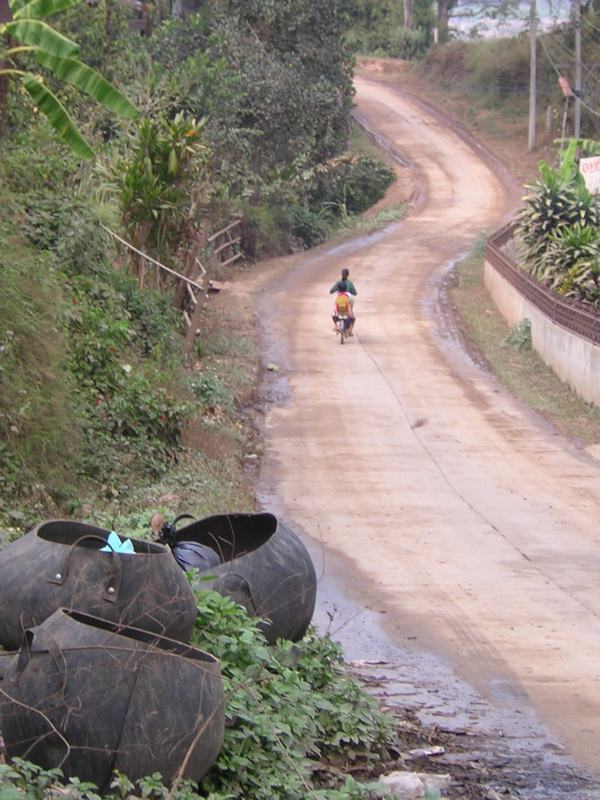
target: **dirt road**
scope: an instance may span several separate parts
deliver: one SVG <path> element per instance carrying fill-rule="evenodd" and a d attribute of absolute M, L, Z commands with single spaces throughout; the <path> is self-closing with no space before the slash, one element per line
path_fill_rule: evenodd
<path fill-rule="evenodd" d="M 289 521 L 349 560 L 348 583 L 382 609 L 395 637 L 418 636 L 420 644 L 447 655 L 457 670 L 495 701 L 532 702 L 544 721 L 576 757 L 600 773 L 600 463 L 584 458 L 509 397 L 462 354 L 433 312 L 436 283 L 444 267 L 469 249 L 480 232 L 498 226 L 514 202 L 501 179 L 481 155 L 435 119 L 386 86 L 357 79 L 357 104 L 362 119 L 405 153 L 419 173 L 422 200 L 403 223 L 369 238 L 306 258 L 301 267 L 272 281 L 264 306 L 272 339 L 287 344 L 277 357 L 288 366 L 289 399 L 269 410 L 262 480 L 276 494 Z M 327 291 L 345 265 L 359 289 L 357 337 L 340 348 L 328 322 L 331 301 Z M 294 296 L 295 317 L 288 316 L 290 293 Z"/>

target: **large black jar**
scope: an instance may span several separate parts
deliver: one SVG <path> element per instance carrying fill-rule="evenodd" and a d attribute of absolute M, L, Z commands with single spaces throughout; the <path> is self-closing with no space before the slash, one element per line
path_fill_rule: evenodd
<path fill-rule="evenodd" d="M 60 767 L 66 776 L 94 782 L 102 792 L 107 790 L 114 769 L 134 780 L 159 771 L 168 784 L 177 776 L 199 781 L 217 758 L 222 744 L 224 725 L 224 696 L 218 662 L 213 656 L 177 641 L 61 608 L 41 625 L 27 630 L 19 654 L 0 657 L 0 678 L 3 689 L 0 699 L 0 726 L 9 757 L 23 757 L 47 769 Z"/>
<path fill-rule="evenodd" d="M 0 645 L 10 650 L 19 648 L 24 629 L 41 623 L 59 607 L 66 607 L 184 641 L 191 636 L 197 612 L 195 601 L 187 580 L 166 546 L 132 539 L 135 553 L 127 554 L 100 551 L 110 531 L 95 526 L 73 521 L 54 520 L 40 524 L 29 533 L 0 551 Z"/>
<path fill-rule="evenodd" d="M 203 572 L 207 576 L 215 576 L 215 580 L 201 583 L 202 587 L 211 588 L 243 605 L 251 616 L 264 617 L 266 622 L 260 624 L 268 641 L 273 643 L 278 637 L 296 641 L 302 638 L 311 622 L 316 599 L 317 580 L 313 563 L 306 548 L 295 533 L 270 513 L 247 514 L 234 513 L 207 517 L 180 528 L 163 537 L 177 551 L 177 544 L 191 541 L 211 547 L 218 555 L 222 563 Z"/>

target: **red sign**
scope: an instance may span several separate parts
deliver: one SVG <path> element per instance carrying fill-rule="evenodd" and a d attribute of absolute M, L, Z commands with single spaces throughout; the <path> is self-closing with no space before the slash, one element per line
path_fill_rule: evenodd
<path fill-rule="evenodd" d="M 573 92 L 570 86 L 568 79 L 564 76 L 560 76 L 558 80 L 561 89 L 564 96 L 567 97 L 573 96 Z"/>

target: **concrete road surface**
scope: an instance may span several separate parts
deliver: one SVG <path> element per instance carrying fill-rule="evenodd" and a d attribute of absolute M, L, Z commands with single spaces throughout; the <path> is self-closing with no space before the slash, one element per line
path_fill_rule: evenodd
<path fill-rule="evenodd" d="M 263 298 L 271 338 L 287 348 L 289 399 L 269 410 L 262 481 L 277 495 L 288 521 L 350 560 L 348 580 L 354 590 L 375 594 L 397 636 L 414 634 L 433 651 L 446 654 L 459 672 L 502 703 L 502 691 L 532 703 L 548 726 L 576 758 L 600 771 L 600 464 L 580 454 L 505 393 L 445 337 L 444 324 L 431 310 L 436 284 L 444 267 L 468 251 L 480 232 L 496 228 L 515 202 L 497 169 L 442 122 L 388 86 L 357 79 L 357 108 L 363 120 L 406 155 L 417 171 L 422 189 L 420 202 L 403 222 L 382 233 L 306 258 L 300 266 L 272 280 Z M 358 289 L 356 336 L 341 347 L 331 329 L 329 287 L 346 265 Z M 289 314 L 291 294 L 294 298 L 295 316 Z"/>

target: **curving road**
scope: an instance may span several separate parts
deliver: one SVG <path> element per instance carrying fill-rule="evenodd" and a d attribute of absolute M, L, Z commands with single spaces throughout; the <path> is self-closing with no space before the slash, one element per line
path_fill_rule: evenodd
<path fill-rule="evenodd" d="M 271 335 L 287 343 L 289 401 L 273 407 L 267 417 L 263 479 L 276 494 L 289 521 L 352 561 L 349 584 L 370 587 L 402 636 L 415 631 L 430 648 L 447 655 L 458 670 L 492 696 L 501 685 L 517 696 L 524 692 L 544 720 L 575 757 L 600 771 L 600 464 L 583 457 L 506 394 L 445 338 L 431 308 L 441 269 L 469 249 L 480 232 L 499 226 L 514 200 L 496 171 L 455 133 L 392 88 L 357 79 L 357 106 L 362 119 L 408 156 L 419 176 L 423 199 L 403 222 L 378 235 L 306 258 L 300 268 L 272 280 L 268 293 Z M 329 327 L 330 300 L 327 291 L 343 266 L 348 266 L 359 290 L 357 337 L 341 348 Z M 295 295 L 296 316 L 277 312 L 289 308 L 290 291 Z"/>

